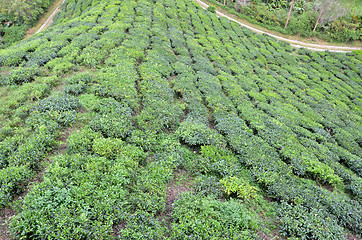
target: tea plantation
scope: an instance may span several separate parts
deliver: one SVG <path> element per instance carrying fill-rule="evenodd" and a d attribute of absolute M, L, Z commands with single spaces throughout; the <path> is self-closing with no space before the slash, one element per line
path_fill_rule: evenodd
<path fill-rule="evenodd" d="M 264 35 L 260 35 L 205 10 L 189 0 L 66 0 L 51 27 L 0 52 L 0 210 L 12 209 L 17 211 L 5 221 L 13 239 L 288 239 L 360 239 L 362 232 L 362 55 L 355 53 L 312 52 L 304 49 L 296 50 L 288 44 Z"/>

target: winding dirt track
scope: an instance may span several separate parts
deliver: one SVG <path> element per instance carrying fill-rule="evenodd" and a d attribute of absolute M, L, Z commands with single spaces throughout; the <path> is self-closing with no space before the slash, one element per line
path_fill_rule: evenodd
<path fill-rule="evenodd" d="M 278 36 L 258 29 L 248 25 L 240 22 L 234 19 L 229 16 L 222 13 L 218 11 L 216 11 L 217 16 L 221 17 L 225 17 L 232 21 L 236 22 L 242 26 L 260 34 L 266 34 L 280 40 L 287 42 L 291 44 L 291 46 L 298 48 L 304 48 L 309 49 L 315 51 L 327 51 L 327 50 L 331 52 L 349 52 L 355 50 L 362 50 L 362 48 L 356 47 L 347 47 L 337 46 L 327 45 L 313 44 L 295 40 L 290 39 Z M 206 9 L 210 6 L 200 0 L 193 0 L 196 2 L 203 8 Z"/>
<path fill-rule="evenodd" d="M 49 17 L 44 23 L 37 31 L 36 33 L 38 33 L 44 29 L 45 29 L 49 26 L 53 19 L 55 15 L 60 9 L 60 8 L 63 4 L 66 1 L 64 0 L 57 6 L 57 7 Z"/>

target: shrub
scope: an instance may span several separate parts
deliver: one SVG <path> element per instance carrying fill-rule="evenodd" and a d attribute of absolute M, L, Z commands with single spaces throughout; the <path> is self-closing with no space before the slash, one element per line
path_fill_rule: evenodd
<path fill-rule="evenodd" d="M 244 199 L 255 198 L 257 190 L 255 187 L 251 186 L 244 180 L 237 177 L 232 176 L 232 177 L 229 176 L 224 178 L 220 180 L 220 183 L 223 184 L 223 189 L 224 191 L 229 197 L 234 196 L 239 197 L 237 198 Z"/>
<path fill-rule="evenodd" d="M 65 74 L 71 72 L 71 71 L 76 69 L 76 66 L 72 63 L 61 58 L 55 58 L 51 60 L 44 66 L 46 67 L 49 69 L 50 69 L 56 74 Z"/>
<path fill-rule="evenodd" d="M 194 191 L 198 194 L 205 196 L 211 196 L 217 198 L 221 198 L 223 195 L 222 185 L 217 177 L 213 176 L 209 176 L 201 175 L 195 179 L 195 182 L 193 186 Z"/>
<path fill-rule="evenodd" d="M 17 167 L 13 166 L 15 167 L 9 167 L 4 169 L 0 169 L 0 208 L 2 208 L 8 204 L 12 199 L 14 195 L 22 193 L 23 187 L 22 183 L 26 181 L 30 176 L 30 172 L 29 171 L 25 166 Z"/>
<path fill-rule="evenodd" d="M 133 128 L 131 120 L 131 114 L 132 112 L 130 108 L 122 105 L 113 99 L 111 98 L 107 98 L 99 101 L 98 105 L 96 106 L 94 110 L 100 113 L 91 121 L 90 126 L 94 131 L 98 131 L 102 133 L 106 137 L 121 138 L 125 138 L 129 135 Z"/>
<path fill-rule="evenodd" d="M 81 94 L 82 93 L 87 89 L 88 89 L 88 86 L 92 80 L 93 76 L 88 73 L 82 73 L 73 76 L 65 80 L 67 85 L 64 88 L 64 92 L 68 94 L 77 95 Z"/>
<path fill-rule="evenodd" d="M 210 12 L 215 13 L 216 12 L 216 8 L 213 6 L 209 6 L 207 10 Z"/>
<path fill-rule="evenodd" d="M 1 47 L 7 47 L 12 44 L 21 40 L 26 33 L 27 26 L 25 25 L 16 25 L 8 27 L 0 28 L 0 34 L 3 35 L 3 46 Z"/>
<path fill-rule="evenodd" d="M 52 96 L 40 101 L 37 105 L 34 110 L 41 112 L 51 111 L 51 110 L 59 112 L 63 112 L 68 111 L 75 110 L 80 107 L 79 101 L 77 98 L 67 95 L 61 95 L 57 96 Z"/>
<path fill-rule="evenodd" d="M 300 205 L 293 206 L 283 202 L 280 207 L 279 214 L 282 226 L 281 227 L 281 231 L 284 236 L 293 237 L 297 237 L 301 239 L 344 239 L 344 233 L 343 228 L 340 227 L 334 219 L 327 215 L 323 211 L 316 209 L 308 209 Z"/>
<path fill-rule="evenodd" d="M 118 139 L 106 138 L 108 139 L 102 138 L 98 138 L 94 140 L 93 147 L 92 151 L 100 156 L 110 158 L 114 158 L 117 154 L 117 152 L 121 151 L 124 144 L 122 140 Z"/>
<path fill-rule="evenodd" d="M 298 34 L 305 37 L 309 37 L 313 35 L 312 31 L 314 27 L 316 20 L 317 15 L 313 12 L 306 12 L 296 17 L 292 17 L 289 24 L 288 29 L 292 34 Z"/>
<path fill-rule="evenodd" d="M 52 164 L 48 169 L 43 182 L 33 188 L 31 192 L 25 197 L 21 212 L 12 221 L 12 231 L 15 236 L 19 238 L 23 237 L 40 238 L 56 238 L 60 235 L 66 238 L 72 239 L 95 238 L 108 238 L 113 231 L 112 229 L 113 223 L 117 221 L 124 211 L 127 204 L 124 200 L 126 195 L 123 185 L 128 182 L 123 180 L 117 171 L 112 169 L 115 162 L 99 157 L 74 155 L 68 156 L 60 155 L 54 159 Z M 118 176 L 118 181 L 111 180 L 114 174 Z"/>
<path fill-rule="evenodd" d="M 144 211 L 140 211 L 133 214 L 128 214 L 124 216 L 124 220 L 123 224 L 127 227 L 120 229 L 117 235 L 117 239 L 157 239 L 166 234 L 168 230 L 164 223 L 159 221 L 154 214 Z"/>
<path fill-rule="evenodd" d="M 77 131 L 70 135 L 67 141 L 68 146 L 67 148 L 67 152 L 71 154 L 89 154 L 92 152 L 93 148 L 94 140 L 102 137 L 100 133 L 96 132 L 95 132 L 88 127 L 84 127 L 81 131 Z"/>
<path fill-rule="evenodd" d="M 182 122 L 180 126 L 176 132 L 182 141 L 192 146 L 208 145 L 212 144 L 213 145 L 223 145 L 224 141 L 222 135 L 218 134 L 214 129 L 211 129 L 203 123 L 197 121 L 189 120 L 187 121 Z"/>
<path fill-rule="evenodd" d="M 41 72 L 39 71 L 38 67 L 34 66 L 32 67 L 27 67 L 29 68 L 24 67 L 20 67 L 15 69 L 8 74 L 7 75 L 3 75 L 0 79 L 0 85 L 4 85 L 21 84 L 33 81 L 37 75 L 38 76 L 39 76 Z"/>
<path fill-rule="evenodd" d="M 360 40 L 362 39 L 362 32 L 360 28 L 359 24 L 354 24 L 349 22 L 345 19 L 339 19 L 332 22 L 330 27 L 327 31 L 328 34 L 331 38 L 336 40 L 340 42 L 347 42 L 351 41 Z"/>
<path fill-rule="evenodd" d="M 216 238 L 231 239 L 253 239 L 254 237 L 253 231 L 257 226 L 256 218 L 253 212 L 249 211 L 241 204 L 236 200 L 232 200 L 224 202 L 207 197 L 207 198 L 194 195 L 190 193 L 184 193 L 181 198 L 175 201 L 172 213 L 173 221 L 171 225 L 172 231 L 172 238 L 184 238 L 191 236 L 196 239 Z"/>

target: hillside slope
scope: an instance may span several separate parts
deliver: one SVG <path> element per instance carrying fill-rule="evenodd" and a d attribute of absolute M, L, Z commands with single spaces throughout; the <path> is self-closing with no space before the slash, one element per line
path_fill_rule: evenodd
<path fill-rule="evenodd" d="M 284 37 L 270 33 L 269 31 L 262 30 L 254 27 L 249 24 L 243 23 L 235 19 L 235 16 L 232 15 L 227 13 L 225 14 L 216 10 L 215 9 L 215 13 L 219 16 L 225 17 L 232 21 L 234 21 L 238 23 L 242 26 L 247 28 L 253 31 L 254 32 L 261 34 L 265 34 L 280 40 L 287 42 L 291 44 L 291 46 L 298 48 L 304 48 L 315 51 L 328 51 L 326 50 L 333 52 L 350 52 L 356 50 L 362 50 L 362 48 L 360 47 L 342 46 L 336 46 L 329 44 L 325 44 L 327 43 L 321 44 L 309 43 L 302 40 L 294 40 L 287 37 Z M 201 0 L 193 0 L 196 2 L 205 9 L 208 9 L 209 5 L 208 5 Z"/>
<path fill-rule="evenodd" d="M 362 142 L 362 55 L 311 51 L 303 49 L 297 51 L 288 44 L 265 35 L 259 35 L 204 10 L 189 0 L 132 1 L 112 0 L 67 0 L 50 28 L 0 52 L 0 208 L 14 207 L 13 200 L 19 199 L 17 214 L 11 218 L 9 227 L 15 238 L 46 239 L 165 239 L 255 239 L 267 236 L 290 236 L 305 239 L 344 239 L 353 234 L 356 238 L 362 234 L 361 180 Z"/>

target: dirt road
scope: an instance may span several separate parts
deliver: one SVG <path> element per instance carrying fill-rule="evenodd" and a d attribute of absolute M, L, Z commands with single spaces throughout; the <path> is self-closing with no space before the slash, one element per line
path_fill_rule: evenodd
<path fill-rule="evenodd" d="M 55 15 L 58 11 L 60 11 L 61 6 L 62 6 L 65 1 L 66 0 L 63 0 L 57 7 L 49 17 L 44 23 L 37 31 L 36 33 L 37 33 L 43 30 L 44 29 L 46 29 L 52 22 Z"/>
<path fill-rule="evenodd" d="M 291 44 L 291 46 L 298 48 L 304 48 L 309 49 L 315 51 L 328 51 L 326 50 L 333 52 L 349 52 L 355 50 L 362 50 L 362 48 L 354 47 L 347 47 L 337 46 L 327 45 L 313 44 L 281 37 L 261 30 L 240 22 L 227 15 L 222 13 L 216 10 L 216 14 L 220 17 L 225 17 L 232 21 L 236 22 L 242 26 L 260 34 L 266 34 L 280 40 L 287 42 Z M 196 2 L 203 8 L 206 9 L 210 6 L 200 0 L 193 0 Z"/>

